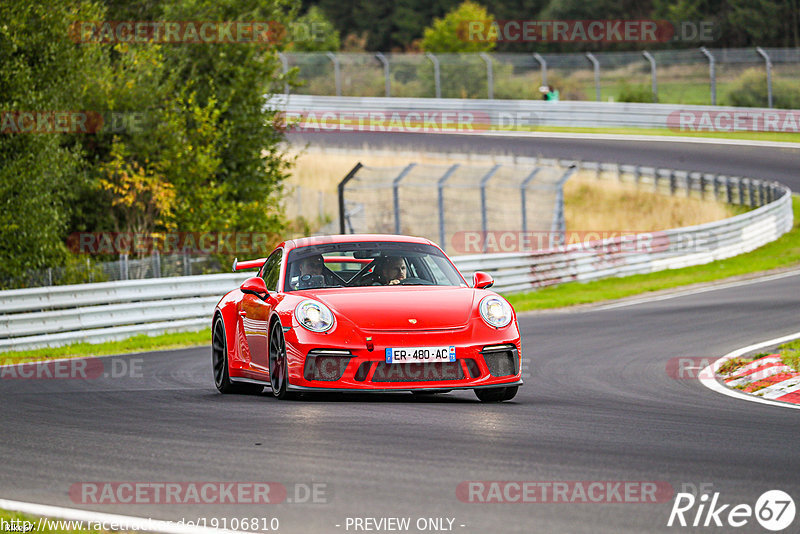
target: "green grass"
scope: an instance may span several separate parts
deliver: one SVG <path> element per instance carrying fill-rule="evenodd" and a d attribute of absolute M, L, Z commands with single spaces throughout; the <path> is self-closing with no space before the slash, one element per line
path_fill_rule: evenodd
<path fill-rule="evenodd" d="M 800 133 L 764 132 L 685 132 L 675 131 L 665 128 L 647 128 L 621 127 L 617 128 L 605 127 L 600 128 L 580 127 L 539 126 L 528 128 L 518 128 L 514 130 L 525 130 L 541 132 L 570 133 L 586 133 L 632 135 L 691 137 L 727 139 L 748 140 L 778 142 L 800 143 Z"/>
<path fill-rule="evenodd" d="M 619 278 L 612 278 L 583 283 L 569 283 L 544 288 L 529 292 L 507 295 L 508 299 L 518 312 L 522 311 L 563 307 L 605 301 L 702 282 L 709 282 L 746 274 L 800 265 L 800 197 L 794 195 L 793 199 L 794 222 L 792 230 L 777 240 L 749 253 L 724 260 L 698 266 Z"/>
<path fill-rule="evenodd" d="M 796 371 L 800 369 L 800 340 L 796 340 L 782 345 L 778 348 L 778 352 L 781 356 L 783 363 Z"/>
<path fill-rule="evenodd" d="M 11 525 L 18 526 L 20 523 L 10 523 L 13 521 L 29 522 L 28 526 L 23 523 L 28 529 L 32 529 L 28 532 L 59 534 L 78 533 L 97 534 L 111 532 L 107 530 L 85 529 L 78 530 L 74 529 L 47 528 L 44 523 L 41 530 L 38 529 L 39 523 L 39 518 L 29 515 L 0 509 L 0 520 L 8 524 L 2 525 L 5 529 L 0 528 L 0 532 L 15 532 L 11 529 Z M 65 521 L 60 525 L 65 526 L 70 523 L 66 520 L 50 519 L 50 525 L 55 527 L 57 521 Z M 94 526 L 87 522 L 82 523 L 87 526 Z M 78 524 L 73 521 L 72 525 Z M 31 528 L 30 524 L 34 525 Z M 23 530 L 16 530 L 20 532 Z"/>
<path fill-rule="evenodd" d="M 62 358 L 97 356 L 182 348 L 197 346 L 210 345 L 211 335 L 210 328 L 195 332 L 188 332 L 170 333 L 153 336 L 143 334 L 119 341 L 106 342 L 97 344 L 83 343 L 77 343 L 55 348 L 48 348 L 0 353 L 0 363 L 6 364 Z"/>

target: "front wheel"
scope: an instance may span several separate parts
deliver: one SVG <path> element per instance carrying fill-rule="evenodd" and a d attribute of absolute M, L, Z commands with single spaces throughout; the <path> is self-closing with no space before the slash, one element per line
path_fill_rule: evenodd
<path fill-rule="evenodd" d="M 288 383 L 288 367 L 285 342 L 283 331 L 280 321 L 275 321 L 272 326 L 270 334 L 269 355 L 269 373 L 273 396 L 279 399 L 287 399 L 292 397 L 291 393 L 287 391 Z"/>
<path fill-rule="evenodd" d="M 478 399 L 482 402 L 500 402 L 513 399 L 516 395 L 518 390 L 518 386 L 511 386 L 507 387 L 490 388 L 480 389 L 475 389 L 474 391 Z"/>

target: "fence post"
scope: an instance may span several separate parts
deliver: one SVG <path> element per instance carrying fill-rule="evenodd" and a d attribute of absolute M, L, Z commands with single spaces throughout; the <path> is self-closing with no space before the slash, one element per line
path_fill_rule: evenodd
<path fill-rule="evenodd" d="M 282 64 L 282 69 L 284 77 L 288 74 L 288 62 L 287 58 L 284 53 L 280 52 L 279 51 L 278 55 Z M 288 95 L 290 91 L 290 87 L 288 81 L 285 81 L 284 86 L 284 94 Z"/>
<path fill-rule="evenodd" d="M 375 55 L 378 60 L 383 64 L 385 81 L 385 97 L 391 97 L 390 82 L 390 73 L 389 62 L 383 53 L 377 52 Z"/>
<path fill-rule="evenodd" d="M 483 252 L 487 252 L 487 237 L 488 225 L 486 203 L 486 185 L 489 180 L 501 166 L 500 164 L 496 164 L 481 178 L 480 185 L 481 215 L 483 243 Z"/>
<path fill-rule="evenodd" d="M 428 59 L 432 62 L 434 69 L 435 98 L 441 98 L 440 70 L 440 67 L 438 59 L 435 55 L 429 52 L 424 53 Z"/>
<path fill-rule="evenodd" d="M 547 63 L 543 56 L 538 53 L 533 53 L 534 58 L 539 62 L 541 69 L 542 85 L 547 85 Z"/>
<path fill-rule="evenodd" d="M 393 202 L 395 226 L 395 233 L 400 235 L 401 231 L 400 215 L 399 204 L 399 185 L 402 179 L 412 170 L 416 163 L 410 163 L 393 181 Z"/>
<path fill-rule="evenodd" d="M 345 225 L 346 217 L 344 193 L 346 184 L 351 180 L 363 165 L 359 161 L 357 163 L 338 185 L 339 222 L 340 234 L 346 234 L 346 229 Z M 353 229 L 351 224 L 351 234 Z"/>
<path fill-rule="evenodd" d="M 153 275 L 154 278 L 161 278 L 161 264 L 160 255 L 157 249 L 154 249 L 152 257 Z"/>
<path fill-rule="evenodd" d="M 643 55 L 647 60 L 650 64 L 651 70 L 651 81 L 653 98 L 653 102 L 657 104 L 658 100 L 657 75 L 655 58 L 647 51 L 643 51 Z"/>
<path fill-rule="evenodd" d="M 128 254 L 126 253 L 124 254 L 120 254 L 120 280 L 129 280 L 129 271 Z"/>
<path fill-rule="evenodd" d="M 586 52 L 585 55 L 593 65 L 595 82 L 596 96 L 596 101 L 601 101 L 600 78 L 600 67 L 599 62 L 594 55 L 590 52 Z"/>
<path fill-rule="evenodd" d="M 670 195 L 674 197 L 676 190 L 676 177 L 674 168 L 669 170 L 670 190 Z"/>
<path fill-rule="evenodd" d="M 765 62 L 766 73 L 767 81 L 768 103 L 768 107 L 771 108 L 773 107 L 773 99 L 772 82 L 771 75 L 772 65 L 770 57 L 764 49 L 760 47 L 756 47 L 756 51 L 764 58 Z"/>
<path fill-rule="evenodd" d="M 191 269 L 191 260 L 189 252 L 187 248 L 184 248 L 183 253 L 183 272 L 184 276 L 189 276 L 192 274 Z"/>
<path fill-rule="evenodd" d="M 338 57 L 332 52 L 327 52 L 326 55 L 330 58 L 333 63 L 334 67 L 336 94 L 337 98 L 342 96 L 341 82 L 340 65 Z"/>
<path fill-rule="evenodd" d="M 485 52 L 481 52 L 480 56 L 486 64 L 487 70 L 487 85 L 488 99 L 493 99 L 493 70 L 492 61 L 490 57 Z"/>
<path fill-rule="evenodd" d="M 527 216 L 526 193 L 526 189 L 529 182 L 534 179 L 536 175 L 541 169 L 537 167 L 524 179 L 520 186 L 521 201 L 522 219 L 522 231 L 527 233 Z"/>
<path fill-rule="evenodd" d="M 437 182 L 439 221 L 439 244 L 444 251 L 446 247 L 445 238 L 445 223 L 444 204 L 443 191 L 445 183 L 449 178 L 458 168 L 460 164 L 455 164 L 451 166 Z"/>
<path fill-rule="evenodd" d="M 709 75 L 710 79 L 711 101 L 711 105 L 716 105 L 716 84 L 715 63 L 715 59 L 711 52 L 705 47 L 700 47 L 700 51 L 705 55 L 709 62 Z"/>
<path fill-rule="evenodd" d="M 571 165 L 562 176 L 556 184 L 557 189 L 556 198 L 556 207 L 553 220 L 551 224 L 551 231 L 561 233 L 563 237 L 565 231 L 564 208 L 564 198 L 563 189 L 564 185 L 576 170 L 576 165 Z"/>

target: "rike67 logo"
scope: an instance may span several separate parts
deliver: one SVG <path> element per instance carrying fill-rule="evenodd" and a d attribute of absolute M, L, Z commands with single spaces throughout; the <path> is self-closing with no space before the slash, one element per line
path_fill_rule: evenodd
<path fill-rule="evenodd" d="M 710 497 L 707 492 L 697 497 L 691 493 L 677 493 L 668 521 L 666 526 L 697 527 L 718 527 L 727 526 L 736 528 L 751 524 L 753 518 L 765 529 L 776 532 L 786 529 L 793 523 L 796 511 L 794 501 L 787 493 L 780 490 L 771 490 L 762 494 L 756 501 L 754 506 L 744 503 L 734 505 L 720 502 L 720 492 L 715 492 Z"/>

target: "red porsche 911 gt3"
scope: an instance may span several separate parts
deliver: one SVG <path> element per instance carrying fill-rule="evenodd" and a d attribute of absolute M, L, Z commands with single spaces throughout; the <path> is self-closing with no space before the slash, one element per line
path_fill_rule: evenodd
<path fill-rule="evenodd" d="M 234 270 L 258 268 L 258 274 L 224 296 L 215 308 L 212 325 L 212 359 L 215 384 L 220 393 L 257 392 L 270 385 L 273 395 L 281 400 L 297 392 L 318 391 L 361 392 L 365 391 L 431 393 L 471 388 L 482 402 L 512 400 L 522 382 L 520 335 L 514 310 L 504 298 L 487 289 L 494 283 L 487 273 L 476 272 L 471 288 L 443 251 L 428 239 L 393 235 L 341 235 L 288 240 L 280 244 L 267 258 L 234 263 Z"/>

